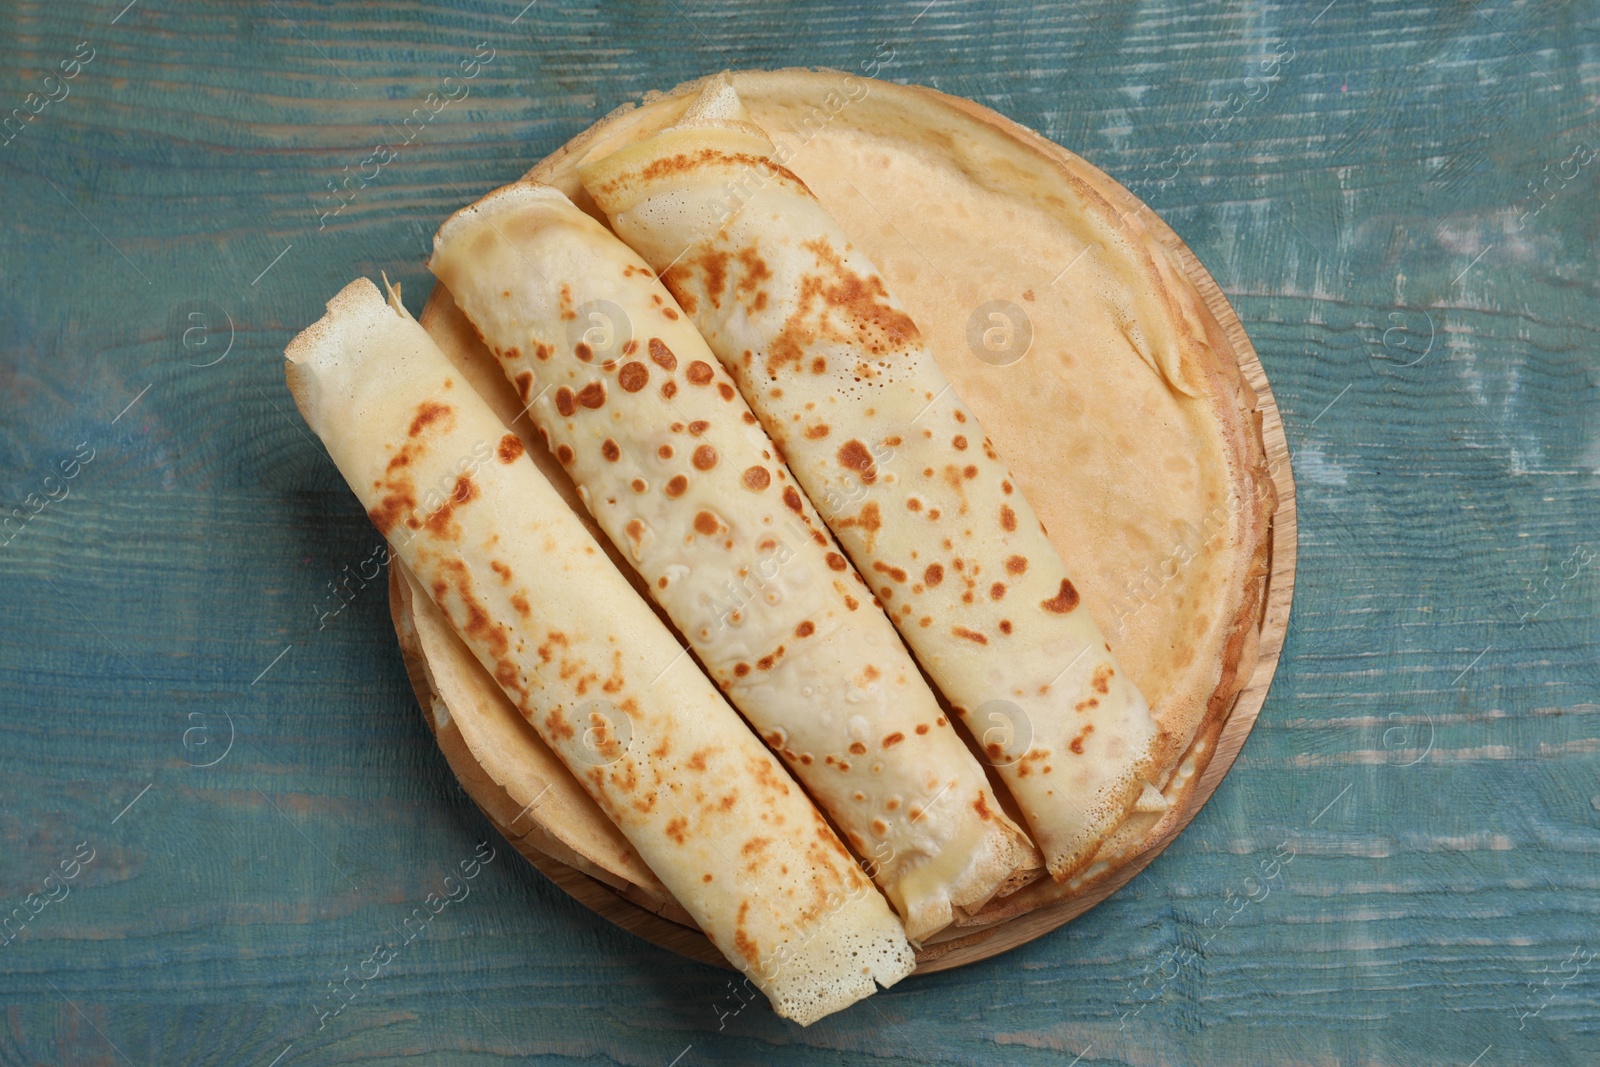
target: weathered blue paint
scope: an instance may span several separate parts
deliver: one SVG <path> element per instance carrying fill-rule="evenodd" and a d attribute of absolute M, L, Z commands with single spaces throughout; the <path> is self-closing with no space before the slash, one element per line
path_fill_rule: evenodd
<path fill-rule="evenodd" d="M 3 185 L 0 506 L 24 509 L 0 534 L 0 907 L 13 916 L 0 949 L 0 1062 L 17 1064 L 722 1063 L 1532 1064 L 1599 1063 L 1600 710 L 1596 375 L 1600 11 L 1594 4 L 1448 3 L 1005 5 L 956 1 L 783 10 L 751 0 L 578 6 L 552 0 L 392 5 L 106 2 L 14 4 L 1 11 L 0 116 L 24 109 L 0 150 Z M 376 536 L 283 394 L 281 347 L 350 276 L 388 270 L 416 305 L 429 286 L 419 258 L 446 212 L 508 179 L 620 102 L 721 67 L 860 66 L 876 58 L 886 76 L 977 98 L 1088 157 L 1159 209 L 1215 274 L 1254 338 L 1284 411 L 1298 476 L 1301 529 L 1295 620 L 1275 689 L 1236 768 L 1186 835 L 1119 896 L 1061 932 L 982 965 L 915 980 L 803 1032 L 756 1005 L 728 1018 L 727 975 L 656 950 L 574 905 L 501 845 L 459 904 L 404 923 L 492 831 L 456 787 L 415 709 L 379 588 L 358 578 Z"/>

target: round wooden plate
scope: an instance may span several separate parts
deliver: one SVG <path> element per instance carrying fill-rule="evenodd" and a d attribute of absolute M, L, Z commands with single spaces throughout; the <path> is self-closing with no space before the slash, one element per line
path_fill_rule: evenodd
<path fill-rule="evenodd" d="M 1287 630 L 1297 553 L 1294 490 L 1281 418 L 1250 340 L 1213 279 L 1174 232 L 1125 188 L 1071 153 L 971 101 L 833 72 L 787 70 L 733 75 L 752 117 L 772 134 L 786 160 L 879 266 L 930 340 L 941 366 L 983 423 L 1052 536 L 1087 603 L 1167 732 L 1182 742 L 1164 789 L 1167 811 L 1132 817 L 1108 839 L 1088 871 L 1061 887 L 1046 878 L 935 936 L 919 948 L 919 974 L 982 960 L 1040 936 L 1096 905 L 1148 865 L 1193 818 L 1233 763 L 1265 700 Z M 412 684 L 449 764 L 475 802 L 520 852 L 575 899 L 624 928 L 693 959 L 727 965 L 451 632 L 438 612 L 398 565 L 391 570 L 391 609 Z M 533 455 L 581 518 L 589 520 L 563 470 L 550 458 L 492 358 L 442 286 L 435 288 L 420 320 Z M 527 176 L 559 187 L 599 217 L 575 178 L 578 160 L 648 135 L 677 118 L 699 86 L 693 82 L 613 113 L 533 168 Z M 996 353 L 979 341 L 996 312 L 1026 331 L 1028 343 Z M 1155 351 L 1161 337 L 1178 337 L 1187 398 Z"/>

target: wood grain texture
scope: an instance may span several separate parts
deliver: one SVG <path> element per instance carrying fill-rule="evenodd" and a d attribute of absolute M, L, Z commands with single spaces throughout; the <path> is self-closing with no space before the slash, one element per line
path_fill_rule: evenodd
<path fill-rule="evenodd" d="M 505 2 L 379 5 L 16 2 L 1 9 L 0 109 L 19 108 L 84 40 L 96 56 L 1 152 L 7 225 L 1 232 L 0 489 L 19 508 L 84 443 L 95 455 L 19 532 L 0 533 L 0 905 L 15 910 L 85 841 L 95 857 L 0 950 L 0 1064 L 267 1064 L 318 1063 L 830 1063 L 1401 1064 L 1590 1064 L 1600 1057 L 1600 975 L 1563 962 L 1600 948 L 1600 617 L 1595 563 L 1599 446 L 1596 161 L 1576 168 L 1575 147 L 1597 145 L 1600 15 L 1592 4 L 1151 2 L 1017 7 L 959 0 L 783 9 L 746 0 L 606 5 Z M 1123 892 L 1060 932 L 997 960 L 926 978 L 801 1032 L 731 998 L 725 973 L 685 961 L 614 929 L 503 852 L 408 942 L 402 924 L 493 829 L 461 793 L 415 709 L 379 587 L 352 582 L 340 612 L 328 584 L 362 568 L 376 536 L 281 394 L 281 347 L 351 275 L 386 270 L 420 297 L 426 241 L 446 210 L 512 178 L 621 101 L 720 67 L 860 66 L 888 51 L 880 75 L 975 98 L 1081 154 L 1150 203 L 1196 253 L 1240 315 L 1274 385 L 1296 471 L 1301 538 L 1294 615 L 1271 696 L 1234 769 L 1188 831 Z M 444 108 L 319 230 L 331 181 L 355 170 L 482 41 L 496 51 L 464 98 Z M 392 962 L 320 1028 L 317 1013 L 382 940 L 399 946 Z M 1261 869 L 1281 846 L 1295 855 L 1258 901 Z"/>

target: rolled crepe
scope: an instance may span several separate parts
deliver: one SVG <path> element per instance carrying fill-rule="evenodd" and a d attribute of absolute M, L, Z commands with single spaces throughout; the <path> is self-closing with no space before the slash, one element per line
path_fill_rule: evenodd
<path fill-rule="evenodd" d="M 1002 775 L 1057 881 L 1089 861 L 1100 840 L 1151 785 L 1156 729 L 1146 702 L 1114 658 L 1039 523 L 975 418 L 957 396 L 882 276 L 798 178 L 773 158 L 774 145 L 749 119 L 726 78 L 711 82 L 677 125 L 579 168 L 581 180 L 618 235 L 642 255 L 689 313 L 928 672 Z"/>
<path fill-rule="evenodd" d="M 288 383 L 300 409 L 378 528 L 480 661 L 715 945 L 768 996 L 777 1012 L 804 1025 L 907 975 L 915 960 L 902 925 L 806 796 L 694 665 L 491 411 L 392 295 L 393 310 L 364 278 L 329 301 L 327 315 L 296 338 L 286 350 Z"/>
<path fill-rule="evenodd" d="M 1043 861 L 996 801 L 983 770 L 953 729 L 894 629 L 848 564 L 721 365 L 644 261 L 555 188 L 525 181 L 495 191 L 444 223 L 429 263 L 505 370 L 598 523 L 635 567 L 717 684 L 790 767 L 861 857 L 917 941 L 951 923 L 954 909 L 975 910 L 999 891 L 1029 881 Z"/>

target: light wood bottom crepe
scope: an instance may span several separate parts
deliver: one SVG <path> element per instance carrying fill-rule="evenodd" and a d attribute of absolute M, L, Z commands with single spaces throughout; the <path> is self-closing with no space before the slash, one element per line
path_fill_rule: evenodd
<path fill-rule="evenodd" d="M 1065 885 L 1037 882 L 931 939 L 920 953 L 924 972 L 983 958 L 1039 935 L 1098 902 L 1149 862 L 1189 820 L 1229 767 L 1266 694 L 1287 620 L 1293 576 L 1293 491 L 1281 426 L 1248 340 L 1214 283 L 1170 230 L 1135 198 L 1084 161 L 970 101 L 838 73 L 789 70 L 735 74 L 734 83 L 753 116 L 789 154 L 786 166 L 800 176 L 887 277 L 929 340 L 942 369 L 981 420 L 1047 529 L 1086 603 L 1156 715 L 1167 759 L 1162 791 L 1107 838 L 1088 870 Z M 464 786 L 512 840 L 580 900 L 659 943 L 708 962 L 720 961 L 593 805 L 559 782 L 535 805 L 532 795 L 558 779 L 561 766 L 530 731 L 516 729 L 492 681 L 473 677 L 478 665 L 412 606 L 396 574 L 392 598 L 403 647 L 431 724 Z M 533 431 L 499 369 L 442 287 L 429 302 L 421 322 L 527 445 L 585 522 L 589 516 Z M 643 138 L 676 120 L 699 87 L 694 82 L 614 113 L 533 168 L 528 177 L 557 186 L 598 217 L 574 174 L 578 159 Z M 1186 398 L 1135 347 L 1155 328 L 1179 333 L 1183 373 L 1202 393 Z M 993 333 L 994 313 L 1025 325 L 1032 341 L 1020 358 Z"/>

